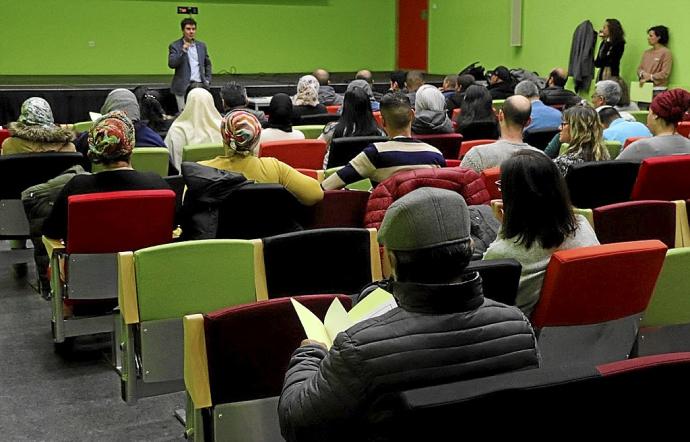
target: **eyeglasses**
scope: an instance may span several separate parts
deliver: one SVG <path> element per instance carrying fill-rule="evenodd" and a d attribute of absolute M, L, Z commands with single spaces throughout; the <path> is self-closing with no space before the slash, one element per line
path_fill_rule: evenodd
<path fill-rule="evenodd" d="M 563 121 L 560 123 L 560 127 L 568 126 L 570 124 L 568 123 L 569 122 Z"/>

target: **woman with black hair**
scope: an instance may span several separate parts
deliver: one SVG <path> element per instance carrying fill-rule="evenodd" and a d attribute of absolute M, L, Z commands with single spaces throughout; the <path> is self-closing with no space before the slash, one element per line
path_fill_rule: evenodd
<path fill-rule="evenodd" d="M 305 134 L 298 130 L 293 128 L 292 122 L 293 106 L 291 98 L 287 94 L 279 93 L 272 97 L 267 110 L 267 116 L 268 120 L 263 131 L 261 133 L 260 143 L 285 140 L 296 140 L 305 139 Z"/>
<path fill-rule="evenodd" d="M 620 22 L 616 19 L 606 19 L 599 36 L 603 39 L 594 63 L 599 70 L 597 81 L 611 79 L 611 77 L 618 77 L 620 70 L 620 63 L 625 47 L 624 31 Z"/>
<path fill-rule="evenodd" d="M 165 114 L 162 106 L 158 98 L 151 91 L 147 91 L 147 93 L 143 95 L 140 101 L 140 109 L 142 121 L 145 121 L 147 126 L 155 131 L 164 139 L 171 125 L 174 120 Z"/>
<path fill-rule="evenodd" d="M 460 113 L 457 118 L 457 123 L 456 132 L 461 133 L 464 140 L 485 139 L 498 139 L 500 135 L 500 131 L 497 118 L 492 106 L 492 98 L 490 93 L 485 87 L 477 85 L 471 85 L 466 90 Z"/>
<path fill-rule="evenodd" d="M 663 90 L 666 89 L 672 66 L 672 53 L 667 47 L 669 39 L 669 31 L 667 27 L 659 24 L 648 29 L 648 44 L 653 47 L 644 52 L 639 66 L 637 70 L 640 84 L 641 85 L 646 82 L 652 82 L 656 88 Z"/>
<path fill-rule="evenodd" d="M 522 268 L 516 301 L 516 306 L 529 316 L 538 302 L 546 269 L 552 254 L 556 251 L 600 244 L 595 233 L 584 217 L 573 213 L 567 188 L 564 180 L 555 164 L 544 153 L 528 150 L 521 150 L 501 164 L 501 184 L 503 199 L 503 223 L 496 240 L 490 245 L 484 256 L 485 260 L 494 259 L 513 258 L 521 263 Z"/>

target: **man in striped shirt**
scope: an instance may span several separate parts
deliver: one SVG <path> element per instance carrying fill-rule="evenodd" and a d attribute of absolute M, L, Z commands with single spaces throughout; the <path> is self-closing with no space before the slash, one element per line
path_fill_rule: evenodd
<path fill-rule="evenodd" d="M 380 103 L 380 109 L 383 119 L 384 128 L 390 137 L 390 141 L 374 143 L 368 146 L 345 166 L 329 177 L 322 183 L 322 187 L 326 190 L 340 189 L 349 184 L 369 177 L 374 186 L 398 172 L 415 169 L 441 167 L 445 167 L 445 159 L 439 150 L 434 147 L 422 142 L 411 138 L 411 125 L 414 118 L 414 112 L 406 95 L 400 92 L 394 92 L 384 96 Z"/>

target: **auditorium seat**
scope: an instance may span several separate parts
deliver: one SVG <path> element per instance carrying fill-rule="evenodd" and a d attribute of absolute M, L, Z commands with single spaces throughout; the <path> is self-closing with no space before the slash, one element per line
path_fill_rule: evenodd
<path fill-rule="evenodd" d="M 316 169 L 322 168 L 327 145 L 325 141 L 313 139 L 306 139 L 304 140 L 288 140 L 274 141 L 261 143 L 258 156 L 261 157 L 272 157 L 295 168 Z"/>
<path fill-rule="evenodd" d="M 531 146 L 543 151 L 554 137 L 554 136 L 560 132 L 560 127 L 554 127 L 552 128 L 547 128 L 527 130 L 524 131 L 524 142 Z"/>
<path fill-rule="evenodd" d="M 622 145 L 619 141 L 605 140 L 604 142 L 609 153 L 611 161 L 618 157 L 619 154 L 622 149 Z"/>
<path fill-rule="evenodd" d="M 459 159 L 462 159 L 467 153 L 471 149 L 477 146 L 494 143 L 498 140 L 495 139 L 475 139 L 471 140 L 462 142 L 460 150 Z"/>
<path fill-rule="evenodd" d="M 330 145 L 328 157 L 327 169 L 346 165 L 366 147 L 371 144 L 377 142 L 384 142 L 389 140 L 389 137 L 379 136 L 368 136 L 364 137 L 342 137 L 333 139 Z"/>
<path fill-rule="evenodd" d="M 530 320 L 537 333 L 539 347 L 542 358 L 542 366 L 553 367 L 580 362 L 595 364 L 611 362 L 628 358 L 633 348 L 642 315 L 647 306 L 663 263 L 667 248 L 663 243 L 657 240 L 646 240 L 585 247 L 554 252 L 547 268 L 539 301 L 531 315 Z"/>
<path fill-rule="evenodd" d="M 327 111 L 330 114 L 338 114 L 338 113 L 341 108 L 341 106 L 339 105 L 328 105 L 327 107 L 326 105 Z"/>
<path fill-rule="evenodd" d="M 349 184 L 345 186 L 345 189 L 352 190 L 368 192 L 372 189 L 372 184 L 370 178 L 366 178 Z M 343 166 L 338 166 L 340 167 L 335 167 L 324 170 L 324 179 L 326 179 L 330 176 L 338 171 Z"/>
<path fill-rule="evenodd" d="M 490 195 L 491 199 L 502 199 L 502 193 L 499 185 L 500 179 L 501 174 L 500 167 L 494 167 L 492 168 L 482 170 L 481 175 L 486 187 L 486 188 Z"/>
<path fill-rule="evenodd" d="M 311 125 L 293 126 L 293 130 L 298 130 L 304 134 L 306 139 L 317 139 L 322 133 L 325 125 L 320 124 Z"/>
<path fill-rule="evenodd" d="M 324 179 L 324 171 L 319 169 L 318 170 L 306 168 L 296 168 L 296 170 L 305 175 L 317 180 L 317 181 L 322 182 Z"/>
<path fill-rule="evenodd" d="M 162 177 L 168 176 L 169 156 L 169 152 L 167 148 L 159 147 L 135 147 L 132 152 L 131 159 L 132 167 L 136 170 L 144 172 L 153 172 Z"/>
<path fill-rule="evenodd" d="M 383 119 L 380 111 L 374 111 L 372 113 L 379 127 L 383 128 L 384 127 L 383 123 Z"/>
<path fill-rule="evenodd" d="M 183 390 L 183 336 L 182 317 L 188 314 L 205 313 L 235 305 L 249 303 L 266 298 L 265 281 L 259 270 L 264 267 L 259 261 L 260 240 L 204 240 L 162 245 L 118 253 L 118 295 L 121 326 L 116 328 L 116 351 L 121 353 L 116 359 L 122 361 L 121 378 L 122 400 L 131 404 L 144 397 Z"/>
<path fill-rule="evenodd" d="M 690 155 L 670 155 L 672 156 L 654 157 L 643 160 L 640 166 L 639 172 L 631 193 L 630 200 L 651 200 L 655 199 L 669 201 L 690 199 Z"/>
<path fill-rule="evenodd" d="M 329 190 L 325 191 L 323 200 L 310 207 L 305 208 L 305 215 L 303 226 L 306 229 L 341 227 L 362 228 L 364 224 L 364 215 L 370 192 L 348 190 L 344 189 L 342 190 Z"/>
<path fill-rule="evenodd" d="M 284 379 L 292 353 L 306 336 L 289 298 L 282 298 L 228 308 L 203 315 L 199 314 L 184 316 L 184 379 L 190 407 L 187 411 L 187 426 L 195 441 L 212 440 L 258 442 L 282 441 L 278 420 L 277 405 Z M 331 295 L 296 296 L 298 301 L 323 320 L 326 312 L 335 297 Z M 350 297 L 338 296 L 340 301 L 347 310 L 351 307 Z"/>
<path fill-rule="evenodd" d="M 620 202 L 628 201 L 640 167 L 639 162 L 631 161 L 612 161 L 587 162 L 574 165 L 565 178 L 572 204 L 576 207 L 583 208 L 592 208 Z"/>
<path fill-rule="evenodd" d="M 83 122 L 78 122 L 73 124 L 72 129 L 74 132 L 78 134 L 90 130 L 93 125 L 93 121 L 81 121 Z"/>
<path fill-rule="evenodd" d="M 690 121 L 682 121 L 680 122 L 679 122 L 676 128 L 677 133 L 687 138 L 690 136 Z"/>
<path fill-rule="evenodd" d="M 593 216 L 595 232 L 601 244 L 651 239 L 658 239 L 670 248 L 682 245 L 682 237 L 676 238 L 676 205 L 672 202 L 666 201 L 644 200 L 618 203 L 599 207 L 593 209 Z"/>
<path fill-rule="evenodd" d="M 455 133 L 450 133 L 448 134 L 428 134 L 424 135 L 420 134 L 412 134 L 413 138 L 424 142 L 435 147 L 442 152 L 445 159 L 457 159 L 459 154 L 461 144 L 463 138 L 461 134 Z"/>
<path fill-rule="evenodd" d="M 1 147 L 4 140 L 10 137 L 10 133 L 8 129 L 2 128 L 0 130 L 0 147 Z"/>
<path fill-rule="evenodd" d="M 641 139 L 648 138 L 650 137 L 637 136 L 635 137 L 630 137 L 626 139 L 624 145 L 623 144 L 623 149 L 627 148 L 627 146 L 631 144 L 636 141 L 637 141 Z"/>
<path fill-rule="evenodd" d="M 196 162 L 214 159 L 215 157 L 225 155 L 225 151 L 222 143 L 203 143 L 205 144 L 189 145 L 183 146 L 182 157 L 182 162 L 188 161 L 191 162 Z"/>
<path fill-rule="evenodd" d="M 327 113 L 323 114 L 302 115 L 298 120 L 293 122 L 293 125 L 325 125 L 331 122 L 339 120 L 340 116 L 341 115 Z"/>
<path fill-rule="evenodd" d="M 649 111 L 645 110 L 641 110 L 639 111 L 628 111 L 628 113 L 632 115 L 636 120 L 636 121 L 646 125 L 647 121 L 647 118 Z"/>
<path fill-rule="evenodd" d="M 509 259 L 502 259 L 480 260 L 471 261 L 465 269 L 464 273 L 478 272 L 482 279 L 482 289 L 484 297 L 509 305 L 515 305 L 515 301 L 517 293 L 522 266 L 517 260 L 511 258 Z"/>

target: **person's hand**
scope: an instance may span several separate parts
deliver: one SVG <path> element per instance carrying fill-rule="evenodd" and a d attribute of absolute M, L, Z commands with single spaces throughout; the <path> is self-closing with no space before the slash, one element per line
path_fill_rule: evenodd
<path fill-rule="evenodd" d="M 323 347 L 323 349 L 327 350 L 327 346 L 323 343 L 322 342 L 310 339 L 305 339 L 301 341 L 300 347 L 302 347 L 308 345 L 317 345 Z"/>
<path fill-rule="evenodd" d="M 186 41 L 183 41 L 183 46 L 182 48 L 183 52 L 187 52 L 188 49 L 191 45 L 191 43 Z"/>

